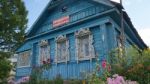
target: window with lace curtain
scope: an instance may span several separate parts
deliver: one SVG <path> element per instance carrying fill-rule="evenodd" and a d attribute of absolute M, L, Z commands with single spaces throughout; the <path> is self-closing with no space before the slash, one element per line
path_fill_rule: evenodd
<path fill-rule="evenodd" d="M 67 36 L 61 36 L 63 35 L 59 36 L 56 38 L 56 46 L 57 44 L 56 51 L 56 57 L 55 61 L 58 63 L 63 62 L 67 62 L 69 59 L 69 49 L 68 51 L 69 46 L 68 41 L 66 37 Z"/>
<path fill-rule="evenodd" d="M 79 53 L 79 57 L 85 58 L 90 56 L 90 49 L 89 51 L 90 47 L 89 49 L 90 45 L 89 47 L 90 43 L 89 40 L 90 42 L 89 37 L 89 35 L 88 35 L 78 38 L 79 42 L 79 50 L 78 48 Z"/>
<path fill-rule="evenodd" d="M 39 64 L 41 65 L 48 61 L 49 59 L 50 61 L 50 45 L 49 45 L 47 40 L 42 40 L 40 43 L 40 48 L 39 61 L 40 61 Z"/>
<path fill-rule="evenodd" d="M 81 30 L 76 32 L 75 34 L 76 38 L 76 51 L 77 61 L 80 60 L 92 60 L 92 58 L 95 58 L 95 53 L 93 45 L 93 37 L 91 31 L 88 29 L 81 29 Z"/>
<path fill-rule="evenodd" d="M 19 58 L 18 56 L 18 62 L 17 66 L 20 67 L 29 67 L 30 65 L 30 61 L 31 51 L 29 50 L 22 52 L 18 54 Z"/>

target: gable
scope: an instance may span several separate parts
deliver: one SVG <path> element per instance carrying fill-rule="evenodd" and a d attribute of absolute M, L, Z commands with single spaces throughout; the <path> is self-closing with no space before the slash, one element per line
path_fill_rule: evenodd
<path fill-rule="evenodd" d="M 49 4 L 50 6 L 47 7 L 43 13 L 40 19 L 35 24 L 31 29 L 27 35 L 29 37 L 41 34 L 46 32 L 49 31 L 56 29 L 57 29 L 57 27 L 62 26 L 66 24 L 68 24 L 79 20 L 87 17 L 97 13 L 100 12 L 104 12 L 102 11 L 106 10 L 110 8 L 110 6 L 106 6 L 106 5 L 99 3 L 95 0 L 94 1 L 92 0 L 73 0 L 65 1 L 67 0 L 62 0 L 58 6 L 54 7 L 55 6 L 52 6 L 56 4 L 51 5 L 52 4 Z M 60 19 L 65 20 L 62 18 L 69 16 L 69 21 L 65 23 L 64 21 L 63 25 L 60 20 Z M 67 7 L 67 11 L 66 12 L 62 12 L 61 10 L 63 7 Z M 53 21 L 54 23 L 54 21 L 58 21 L 59 22 L 57 25 L 59 26 L 55 27 L 54 26 Z M 58 25 L 60 24 L 62 25 Z"/>

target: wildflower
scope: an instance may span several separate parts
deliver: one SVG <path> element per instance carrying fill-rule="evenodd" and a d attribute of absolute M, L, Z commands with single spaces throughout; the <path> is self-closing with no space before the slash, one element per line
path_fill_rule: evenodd
<path fill-rule="evenodd" d="M 110 73 L 111 69 L 111 66 L 109 64 L 107 69 Z"/>
<path fill-rule="evenodd" d="M 143 68 L 144 67 L 143 64 L 138 64 L 139 69 L 140 68 Z"/>
<path fill-rule="evenodd" d="M 47 63 L 50 64 L 51 60 L 50 62 L 50 57 L 48 60 L 47 58 Z"/>
<path fill-rule="evenodd" d="M 46 64 L 46 61 L 43 61 L 43 64 Z"/>
<path fill-rule="evenodd" d="M 50 58 L 48 58 L 47 61 L 50 62 Z"/>
<path fill-rule="evenodd" d="M 100 71 L 100 67 L 98 65 L 97 70 L 98 71 Z"/>
<path fill-rule="evenodd" d="M 107 79 L 107 84 L 115 84 L 114 81 L 114 79 L 108 78 Z"/>
<path fill-rule="evenodd" d="M 106 60 L 103 60 L 102 63 L 102 68 L 106 68 Z"/>
<path fill-rule="evenodd" d="M 150 66 L 148 66 L 147 69 L 148 70 L 150 71 Z"/>

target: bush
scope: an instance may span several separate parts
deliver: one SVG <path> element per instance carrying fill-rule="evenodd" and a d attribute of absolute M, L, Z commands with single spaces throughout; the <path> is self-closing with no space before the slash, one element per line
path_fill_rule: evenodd
<path fill-rule="evenodd" d="M 53 84 L 55 83 L 51 80 L 41 80 L 41 82 L 40 80 L 38 84 Z"/>
<path fill-rule="evenodd" d="M 68 84 L 82 84 L 82 81 L 78 80 L 69 80 Z"/>
<path fill-rule="evenodd" d="M 54 80 L 54 84 L 63 84 L 63 80 L 59 74 Z"/>
<path fill-rule="evenodd" d="M 125 79 L 128 79 L 139 82 L 141 84 L 146 84 L 150 83 L 150 50 L 146 50 L 142 51 L 137 50 L 134 48 L 129 48 L 128 50 L 127 48 L 126 54 L 127 52 L 126 56 L 125 56 L 121 58 L 117 58 L 121 61 L 119 62 L 114 63 L 116 64 L 112 64 L 113 72 L 111 73 L 115 74 L 116 73 L 125 77 L 127 78 Z"/>

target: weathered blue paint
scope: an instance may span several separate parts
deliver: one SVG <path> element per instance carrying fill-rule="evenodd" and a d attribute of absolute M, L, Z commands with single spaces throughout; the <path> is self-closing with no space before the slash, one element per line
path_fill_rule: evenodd
<path fill-rule="evenodd" d="M 18 53 L 28 50 L 31 50 L 32 53 L 30 57 L 31 57 L 30 61 L 31 61 L 30 67 L 27 67 L 17 68 L 16 77 L 17 79 L 21 77 L 30 75 L 32 67 L 33 66 L 38 65 L 39 61 L 39 42 L 44 39 L 48 40 L 48 42 L 50 46 L 50 55 L 51 59 L 55 60 L 56 48 L 56 43 L 55 38 L 60 35 L 66 35 L 66 36 L 69 41 L 69 57 L 70 59 L 68 63 L 61 63 L 57 64 L 53 62 L 52 65 L 51 69 L 48 70 L 43 72 L 43 77 L 48 77 L 49 79 L 53 79 L 59 74 L 61 75 L 63 79 L 83 79 L 82 74 L 84 73 L 82 72 L 90 73 L 94 71 L 95 67 L 95 60 L 94 58 L 91 62 L 90 60 L 84 61 L 79 61 L 79 63 L 77 63 L 76 51 L 75 42 L 75 32 L 81 29 L 88 28 L 89 28 L 92 33 L 94 42 L 93 43 L 95 51 L 95 55 L 96 54 L 100 60 L 100 61 L 104 59 L 110 60 L 111 59 L 108 54 L 111 50 L 117 47 L 117 36 L 119 35 L 120 29 L 120 21 L 119 10 L 114 6 L 116 5 L 112 3 L 113 7 L 112 7 L 108 5 L 90 0 L 60 0 L 61 1 L 61 5 L 53 4 L 50 3 L 46 8 L 42 15 L 39 18 L 36 23 L 32 26 L 31 30 L 27 33 L 27 37 L 26 42 L 17 50 L 17 54 Z M 140 38 L 135 30 L 133 26 L 127 19 L 124 20 L 125 28 L 125 34 L 127 39 L 126 40 L 125 45 L 128 46 L 132 45 L 136 45 L 140 48 L 138 49 L 142 49 L 146 48 L 146 46 Z M 52 21 L 68 15 L 70 16 L 70 21 L 69 23 L 56 28 L 52 28 Z M 67 6 L 68 7 L 67 12 L 63 13 L 59 11 L 63 6 Z M 57 5 L 54 7 L 52 6 Z"/>

